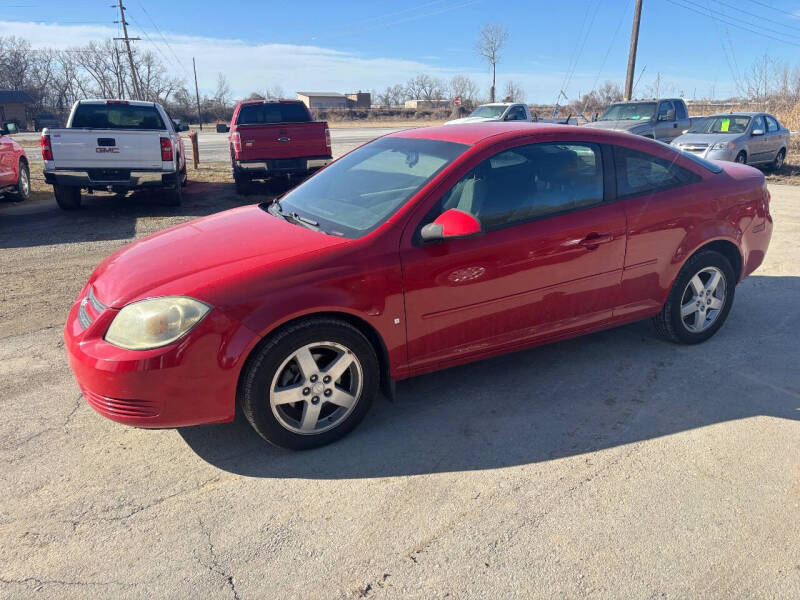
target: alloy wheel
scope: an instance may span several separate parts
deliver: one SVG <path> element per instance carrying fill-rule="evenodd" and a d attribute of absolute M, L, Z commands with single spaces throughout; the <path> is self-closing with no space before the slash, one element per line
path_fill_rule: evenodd
<path fill-rule="evenodd" d="M 269 402 L 273 415 L 284 428 L 294 433 L 305 435 L 320 434 L 337 426 L 349 416 L 360 399 L 364 378 L 361 363 L 350 349 L 339 343 L 325 341 L 308 344 L 298 349 L 285 359 L 277 370 L 269 390 Z"/>
<path fill-rule="evenodd" d="M 19 190 L 23 197 L 27 197 L 30 190 L 30 183 L 28 175 L 27 170 L 21 168 L 20 173 Z"/>
<path fill-rule="evenodd" d="M 693 333 L 698 333 L 704 331 L 712 326 L 723 309 L 726 301 L 727 286 L 723 272 L 718 267 L 710 266 L 701 270 L 691 278 L 684 291 L 681 300 L 681 321 L 687 330 Z"/>

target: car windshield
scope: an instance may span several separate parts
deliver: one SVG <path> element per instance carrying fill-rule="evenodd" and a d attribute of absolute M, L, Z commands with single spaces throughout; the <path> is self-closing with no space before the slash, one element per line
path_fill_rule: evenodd
<path fill-rule="evenodd" d="M 469 115 L 470 117 L 493 118 L 497 118 L 501 116 L 505 111 L 509 107 L 505 106 L 499 106 L 485 105 L 477 108 Z"/>
<path fill-rule="evenodd" d="M 71 124 L 71 128 L 106 129 L 147 130 L 155 130 L 164 131 L 166 127 L 159 113 L 154 105 L 131 105 L 120 102 L 101 104 L 79 104 L 75 110 Z"/>
<path fill-rule="evenodd" d="M 287 102 L 284 103 L 245 104 L 241 106 L 237 119 L 237 125 L 248 125 L 278 123 L 288 123 L 309 122 L 311 118 L 306 108 L 302 103 L 296 102 Z"/>
<path fill-rule="evenodd" d="M 725 115 L 727 116 L 711 117 L 705 118 L 695 122 L 687 132 L 691 133 L 722 134 L 740 134 L 745 133 L 751 120 L 750 116 Z"/>
<path fill-rule="evenodd" d="M 352 238 L 361 237 L 382 224 L 427 183 L 467 149 L 467 145 L 428 139 L 386 137 L 367 144 L 336 161 L 280 199 L 280 209 L 285 215 L 295 213 L 306 220 L 316 222 L 324 233 Z"/>
<path fill-rule="evenodd" d="M 656 108 L 656 103 L 644 103 L 638 102 L 636 103 L 629 103 L 615 104 L 609 107 L 599 119 L 601 121 L 634 120 L 651 120 L 655 114 Z"/>

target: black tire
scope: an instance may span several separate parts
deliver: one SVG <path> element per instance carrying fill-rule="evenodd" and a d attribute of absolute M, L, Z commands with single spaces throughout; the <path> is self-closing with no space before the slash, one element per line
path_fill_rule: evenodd
<path fill-rule="evenodd" d="M 746 164 L 747 162 L 747 156 L 745 151 L 740 151 L 737 155 L 735 159 L 735 162 L 742 164 Z"/>
<path fill-rule="evenodd" d="M 379 383 L 379 364 L 373 347 L 364 335 L 356 328 L 346 322 L 331 318 L 312 318 L 283 328 L 268 338 L 254 351 L 245 367 L 238 389 L 238 401 L 244 415 L 259 435 L 272 444 L 280 447 L 297 450 L 308 449 L 328 444 L 346 435 L 363 419 L 378 391 Z M 361 391 L 349 413 L 334 428 L 318 433 L 295 433 L 281 423 L 273 412 L 269 400 L 273 382 L 283 364 L 299 349 L 322 341 L 338 344 L 350 350 L 361 366 Z M 329 405 L 323 400 L 320 411 Z M 293 407 L 302 406 L 304 401 L 298 401 Z"/>
<path fill-rule="evenodd" d="M 164 189 L 162 195 L 162 200 L 165 205 L 175 207 L 180 206 L 182 202 L 182 187 L 179 182 L 173 187 Z"/>
<path fill-rule="evenodd" d="M 80 188 L 76 187 L 56 185 L 53 185 L 53 190 L 56 201 L 59 207 L 63 210 L 74 210 L 80 208 L 82 200 Z"/>
<path fill-rule="evenodd" d="M 188 184 L 188 179 L 187 170 L 185 162 L 183 166 L 179 172 L 180 183 L 181 187 L 186 187 Z M 180 163 L 180 156 L 179 161 Z"/>
<path fill-rule="evenodd" d="M 778 171 L 783 166 L 785 159 L 786 153 L 786 149 L 781 149 L 777 154 L 774 160 L 770 165 L 770 169 L 773 171 Z"/>
<path fill-rule="evenodd" d="M 28 199 L 30 196 L 31 183 L 30 185 L 30 174 L 28 166 L 24 160 L 20 160 L 18 172 L 18 178 L 17 183 L 12 192 L 8 193 L 8 197 L 13 201 L 19 202 Z"/>
<path fill-rule="evenodd" d="M 251 181 L 249 177 L 245 174 L 238 170 L 239 169 L 234 168 L 233 172 L 233 176 L 235 185 L 236 193 L 239 195 L 245 196 L 250 193 L 251 185 Z"/>
<path fill-rule="evenodd" d="M 666 302 L 661 311 L 652 321 L 659 335 L 672 342 L 686 344 L 696 344 L 705 341 L 714 335 L 724 323 L 733 305 L 736 281 L 736 275 L 728 259 L 723 255 L 713 250 L 701 250 L 690 258 L 681 269 L 672 286 Z M 725 292 L 724 303 L 712 323 L 704 330 L 695 332 L 688 329 L 681 315 L 682 299 L 693 276 L 710 267 L 714 267 L 723 273 L 724 278 Z"/>

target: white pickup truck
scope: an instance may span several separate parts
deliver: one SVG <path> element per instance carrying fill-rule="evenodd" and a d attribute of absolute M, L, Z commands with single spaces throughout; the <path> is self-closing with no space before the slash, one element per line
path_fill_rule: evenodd
<path fill-rule="evenodd" d="M 167 204 L 180 205 L 181 189 L 186 183 L 186 168 L 184 147 L 176 125 L 160 104 L 151 102 L 116 100 L 81 100 L 74 104 L 65 128 L 45 128 L 42 133 L 41 146 L 46 182 L 53 185 L 54 194 L 59 207 L 66 210 L 77 209 L 81 203 L 81 190 L 96 191 L 110 191 L 125 195 L 128 191 L 149 188 L 162 190 Z"/>
<path fill-rule="evenodd" d="M 445 125 L 486 122 L 493 121 L 533 121 L 528 105 L 523 103 L 504 103 L 491 103 L 478 106 L 470 115 L 445 122 Z"/>

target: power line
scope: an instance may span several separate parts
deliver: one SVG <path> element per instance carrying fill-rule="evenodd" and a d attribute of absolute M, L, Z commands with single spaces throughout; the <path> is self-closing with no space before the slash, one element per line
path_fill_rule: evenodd
<path fill-rule="evenodd" d="M 153 25 L 168 48 L 184 72 L 188 72 L 186 68 L 180 60 L 176 53 L 174 51 L 161 30 L 156 23 L 152 18 L 140 0 L 137 0 L 137 2 L 148 19 Z"/>
<path fill-rule="evenodd" d="M 595 90 L 603 69 L 607 60 L 620 29 L 629 11 L 632 0 L 628 0 L 628 1 L 621 16 L 603 59 L 595 79 L 592 86 L 591 91 Z"/>
<path fill-rule="evenodd" d="M 757 0 L 749 0 L 749 1 L 761 6 L 787 15 L 794 18 L 798 18 L 798 13 L 794 12 L 786 11 L 773 6 L 771 6 L 761 1 Z"/>
<path fill-rule="evenodd" d="M 688 2 L 688 0 L 667 0 L 667 2 L 695 13 L 715 20 L 730 26 L 770 39 L 794 46 L 800 47 L 800 42 L 785 39 L 766 34 L 761 31 L 756 30 L 726 19 L 719 12 L 710 13 L 701 11 L 708 10 L 698 5 L 691 4 L 687 5 L 678 2 Z M 780 35 L 788 35 L 781 32 L 774 32 Z M 764 30 L 771 31 L 775 31 L 764 28 Z"/>
<path fill-rule="evenodd" d="M 119 8 L 120 14 L 120 21 L 123 31 L 124 38 L 113 38 L 116 39 L 121 39 L 125 41 L 131 71 L 131 75 L 137 100 L 141 100 L 142 98 L 137 76 L 130 44 L 130 41 L 135 41 L 141 38 L 131 38 L 128 36 L 127 27 L 128 24 L 125 19 L 125 8 L 122 0 L 119 0 L 119 4 L 111 6 Z"/>
<path fill-rule="evenodd" d="M 795 26 L 771 19 L 761 14 L 751 12 L 728 3 L 722 0 L 711 0 L 713 1 L 737 11 L 762 20 L 799 32 L 800 32 L 800 27 Z M 788 33 L 783 35 L 789 35 Z"/>

